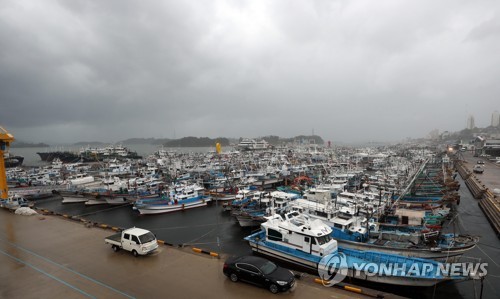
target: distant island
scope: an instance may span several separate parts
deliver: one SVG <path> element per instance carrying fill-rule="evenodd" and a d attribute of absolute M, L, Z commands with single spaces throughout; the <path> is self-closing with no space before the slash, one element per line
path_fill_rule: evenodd
<path fill-rule="evenodd" d="M 73 145 L 78 146 L 101 146 L 107 144 L 102 142 L 96 141 L 92 141 L 88 142 L 84 141 L 82 142 L 78 142 L 73 144 Z"/>
<path fill-rule="evenodd" d="M 125 144 L 144 144 L 161 145 L 166 143 L 172 140 L 173 139 L 161 138 L 158 139 L 154 138 L 130 138 L 120 142 L 120 143 Z"/>
<path fill-rule="evenodd" d="M 169 141 L 163 144 L 166 147 L 206 147 L 215 146 L 218 142 L 223 146 L 228 146 L 230 143 L 228 138 L 221 137 L 213 139 L 206 137 L 185 137 L 183 138 Z"/>
<path fill-rule="evenodd" d="M 309 144 L 324 145 L 325 143 L 321 136 L 313 135 L 300 135 L 293 137 L 286 138 L 270 135 L 269 136 L 232 138 L 224 137 L 211 138 L 207 137 L 198 137 L 190 136 L 177 139 L 161 138 L 130 138 L 114 143 L 114 144 L 132 145 L 145 144 L 168 147 L 214 147 L 218 143 L 226 147 L 232 145 L 236 145 L 241 142 L 244 138 L 248 138 L 258 140 L 264 140 L 273 146 L 280 146 L 292 143 L 293 144 Z M 98 147 L 106 146 L 113 143 L 97 141 L 82 141 L 71 144 L 74 146 L 81 147 L 89 146 Z M 49 145 L 43 143 L 33 144 L 35 143 L 16 142 L 11 146 L 16 147 L 49 147 Z"/>
<path fill-rule="evenodd" d="M 227 146 L 241 142 L 243 138 L 236 139 L 232 139 L 224 137 L 220 137 L 212 139 L 207 137 L 185 137 L 180 139 L 171 140 L 162 144 L 166 147 L 206 147 L 215 146 L 216 143 L 220 143 L 222 147 L 223 146 Z M 320 136 L 314 135 L 310 136 L 302 135 L 289 138 L 282 138 L 278 136 L 267 136 L 256 138 L 255 139 L 259 140 L 263 139 L 271 145 L 275 146 L 282 145 L 289 143 L 302 144 L 311 144 L 324 145 L 324 140 Z"/>
<path fill-rule="evenodd" d="M 44 143 L 31 143 L 20 141 L 14 141 L 11 145 L 12 148 L 26 148 L 43 147 L 49 147 L 49 145 Z"/>

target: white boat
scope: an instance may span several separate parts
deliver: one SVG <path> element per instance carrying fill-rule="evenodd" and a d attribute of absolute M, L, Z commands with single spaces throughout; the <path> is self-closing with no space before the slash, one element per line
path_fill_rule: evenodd
<path fill-rule="evenodd" d="M 11 210 L 15 210 L 21 207 L 32 207 L 34 204 L 30 202 L 24 198 L 16 194 L 5 199 L 0 200 L 0 207 L 6 208 Z"/>
<path fill-rule="evenodd" d="M 62 197 L 62 203 L 77 203 L 86 202 L 89 198 L 85 196 L 83 192 L 79 191 L 59 190 L 59 192 L 58 192 Z"/>
<path fill-rule="evenodd" d="M 337 251 L 337 241 L 330 236 L 332 230 L 329 226 L 318 220 L 311 221 L 307 216 L 294 212 L 285 215 L 285 218 L 277 214 L 269 217 L 267 221 L 261 224 L 261 231 L 257 233 L 245 238 L 249 243 L 253 251 L 299 265 L 309 268 L 316 269 L 319 261 L 322 257 Z"/>
<path fill-rule="evenodd" d="M 332 228 L 318 219 L 312 220 L 306 215 L 292 212 L 287 214 L 284 218 L 279 215 L 274 215 L 261 225 L 261 230 L 245 238 L 249 243 L 253 251 L 264 255 L 315 270 L 327 268 L 329 273 L 333 270 L 343 275 L 368 281 L 395 285 L 414 286 L 431 286 L 444 281 L 469 279 L 463 275 L 449 275 L 438 270 L 446 268 L 444 264 L 432 260 L 408 257 L 371 251 L 363 251 L 338 247 L 337 242 L 331 236 Z M 372 268 L 359 265 L 373 265 L 380 268 L 387 265 L 391 265 L 391 272 L 374 272 Z M 334 259 L 334 257 L 342 262 L 333 265 L 325 263 Z M 428 269 L 424 271 L 411 272 L 411 270 L 416 264 L 419 269 Z"/>
<path fill-rule="evenodd" d="M 236 146 L 241 150 L 247 151 L 256 150 L 262 150 L 269 149 L 270 147 L 269 143 L 264 140 L 259 140 L 244 138 L 246 139 L 242 139 L 242 141 Z"/>
<path fill-rule="evenodd" d="M 74 195 L 67 195 L 63 196 L 62 204 L 63 203 L 84 203 L 88 201 L 88 198 L 82 195 L 76 194 Z"/>
<path fill-rule="evenodd" d="M 115 194 L 112 196 L 105 196 L 104 199 L 105 199 L 107 204 L 114 205 L 120 205 L 130 203 L 135 201 L 137 197 L 125 194 Z"/>
<path fill-rule="evenodd" d="M 85 203 L 86 206 L 95 205 L 100 205 L 107 204 L 107 202 L 105 198 L 99 197 L 91 197 L 93 198 L 89 198 Z"/>
<path fill-rule="evenodd" d="M 85 173 L 80 173 L 69 177 L 69 181 L 71 184 L 72 185 L 79 185 L 86 184 L 94 182 L 94 177 Z"/>

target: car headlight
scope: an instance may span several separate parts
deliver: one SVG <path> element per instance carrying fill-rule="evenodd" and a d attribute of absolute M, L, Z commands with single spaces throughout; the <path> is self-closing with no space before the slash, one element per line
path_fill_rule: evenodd
<path fill-rule="evenodd" d="M 147 247 L 143 247 L 142 250 L 144 252 L 145 252 L 149 249 Z"/>
<path fill-rule="evenodd" d="M 289 282 L 283 281 L 277 281 L 275 282 L 281 286 L 283 286 L 287 284 Z"/>

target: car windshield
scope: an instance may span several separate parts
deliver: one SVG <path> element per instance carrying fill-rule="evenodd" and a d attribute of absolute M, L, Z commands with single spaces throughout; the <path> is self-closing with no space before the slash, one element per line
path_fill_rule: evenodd
<path fill-rule="evenodd" d="M 264 264 L 264 265 L 260 267 L 261 272 L 266 275 L 273 273 L 277 268 L 277 266 L 273 263 L 269 261 Z"/>
<path fill-rule="evenodd" d="M 149 232 L 145 234 L 140 236 L 139 237 L 141 244 L 144 244 L 155 240 L 155 235 L 153 233 Z"/>

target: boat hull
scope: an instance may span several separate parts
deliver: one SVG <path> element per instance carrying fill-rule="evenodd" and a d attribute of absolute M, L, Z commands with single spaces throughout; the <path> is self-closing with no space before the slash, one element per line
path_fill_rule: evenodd
<path fill-rule="evenodd" d="M 206 206 L 207 205 L 207 201 L 198 201 L 200 202 L 195 202 L 183 204 L 162 205 L 158 205 L 154 206 L 152 205 L 144 207 L 137 207 L 137 211 L 138 210 L 140 214 L 148 215 L 149 214 L 158 214 L 167 213 L 189 209 Z"/>
<path fill-rule="evenodd" d="M 356 242 L 337 239 L 338 244 L 345 248 L 363 251 L 375 251 L 388 254 L 400 255 L 408 257 L 413 257 L 433 260 L 443 262 L 457 262 L 463 254 L 469 250 L 475 247 L 475 243 L 467 246 L 452 248 L 448 250 L 443 248 L 430 249 L 432 248 L 424 249 L 402 248 L 396 248 L 387 246 Z"/>
<path fill-rule="evenodd" d="M 258 221 L 258 220 L 251 217 L 246 216 L 242 215 L 238 215 L 240 216 L 236 216 L 238 222 L 241 227 L 255 227 L 260 225 L 263 221 Z"/>
<path fill-rule="evenodd" d="M 397 276 L 375 275 L 368 275 L 364 272 L 360 270 L 358 274 L 355 269 L 348 269 L 346 276 L 360 280 L 373 282 L 391 285 L 408 286 L 430 287 L 442 282 L 453 280 L 455 279 L 441 277 L 439 278 L 425 278 L 419 277 Z M 318 270 L 318 263 L 321 261 L 319 257 L 315 260 L 303 258 L 297 255 L 293 255 L 275 248 L 268 247 L 264 242 L 248 240 L 251 247 L 254 252 L 273 258 L 285 261 L 285 262 L 294 264 L 316 271 Z"/>
<path fill-rule="evenodd" d="M 83 196 L 79 196 L 75 195 L 76 196 L 63 196 L 62 204 L 63 203 L 83 203 L 88 201 L 88 198 Z"/>
<path fill-rule="evenodd" d="M 287 253 L 280 250 L 268 247 L 259 242 L 255 242 L 249 241 L 250 246 L 254 252 L 274 258 L 303 267 L 313 270 L 318 270 L 318 264 L 319 260 L 317 261 L 309 260 L 302 258 L 293 256 Z"/>

